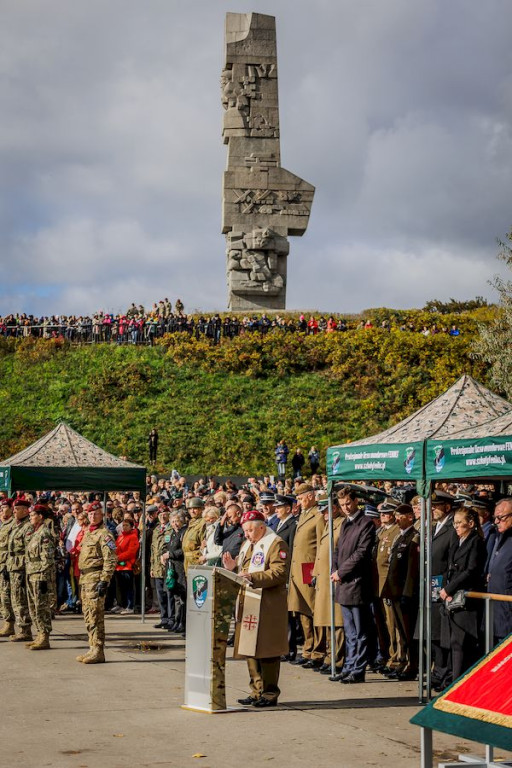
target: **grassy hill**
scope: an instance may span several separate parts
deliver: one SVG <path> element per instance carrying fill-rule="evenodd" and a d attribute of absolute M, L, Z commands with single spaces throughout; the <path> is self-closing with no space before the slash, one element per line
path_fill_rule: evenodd
<path fill-rule="evenodd" d="M 153 347 L 103 345 L 71 346 L 62 340 L 0 339 L 0 412 L 2 419 L 1 458 L 6 458 L 41 436 L 62 419 L 107 450 L 145 464 L 147 459 L 147 436 L 153 425 L 160 431 L 159 466 L 161 470 L 176 467 L 181 473 L 236 474 L 274 472 L 274 443 L 284 436 L 291 450 L 300 445 L 306 453 L 313 444 L 324 454 L 328 445 L 358 438 L 391 425 L 442 392 L 466 371 L 486 384 L 486 367 L 470 358 L 470 347 L 477 329 L 477 320 L 485 320 L 491 309 L 453 316 L 411 311 L 403 314 L 418 328 L 435 323 L 440 327 L 457 323 L 463 333 L 457 339 L 444 334 L 425 337 L 419 332 L 398 330 L 403 318 L 388 310 L 373 310 L 375 325 L 387 316 L 397 325 L 389 331 L 377 329 L 307 336 L 297 333 L 273 332 L 263 337 L 252 333 L 214 347 L 205 339 L 196 340 L 183 333 L 166 336 Z"/>

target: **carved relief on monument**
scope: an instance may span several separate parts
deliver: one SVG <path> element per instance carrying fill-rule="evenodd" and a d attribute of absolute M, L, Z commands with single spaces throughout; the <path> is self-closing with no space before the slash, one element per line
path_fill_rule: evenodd
<path fill-rule="evenodd" d="M 302 235 L 308 223 L 314 192 L 314 187 L 281 167 L 277 78 L 277 60 L 274 17 L 258 14 L 238 14 L 228 13 L 226 17 L 226 55 L 221 77 L 221 98 L 223 109 L 223 138 L 228 147 L 227 169 L 224 174 L 222 228 L 227 237 L 227 269 L 230 309 L 285 308 L 287 258 L 289 251 L 287 235 Z"/>

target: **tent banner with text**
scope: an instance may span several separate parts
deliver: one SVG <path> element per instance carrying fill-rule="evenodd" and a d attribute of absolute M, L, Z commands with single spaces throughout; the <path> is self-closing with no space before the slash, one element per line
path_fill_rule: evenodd
<path fill-rule="evenodd" d="M 427 476 L 430 480 L 461 479 L 479 477 L 501 477 L 512 476 L 512 435 L 504 437 L 490 437 L 474 439 L 456 440 L 428 440 L 426 451 L 426 470 Z"/>
<path fill-rule="evenodd" d="M 423 476 L 423 460 L 424 442 L 411 442 L 410 443 L 392 444 L 361 445 L 353 446 L 349 444 L 327 448 L 327 471 L 328 479 L 332 481 L 341 480 L 363 480 L 367 481 L 380 480 L 421 480 Z"/>

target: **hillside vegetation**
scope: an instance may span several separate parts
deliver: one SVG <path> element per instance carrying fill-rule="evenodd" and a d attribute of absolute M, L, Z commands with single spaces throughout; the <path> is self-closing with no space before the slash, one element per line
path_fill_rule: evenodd
<path fill-rule="evenodd" d="M 0 339 L 0 412 L 2 419 L 1 458 L 6 458 L 49 431 L 60 418 L 105 449 L 144 464 L 147 458 L 147 436 L 153 425 L 160 431 L 159 470 L 175 467 L 182 473 L 229 474 L 274 472 L 274 445 L 284 436 L 291 450 L 300 445 L 306 453 L 313 444 L 324 454 L 326 446 L 359 438 L 390 426 L 441 393 L 465 372 L 486 384 L 487 366 L 470 357 L 470 347 L 477 331 L 477 320 L 487 320 L 493 309 L 481 308 L 472 313 L 436 316 L 432 312 L 372 310 L 372 319 L 377 326 L 386 318 L 397 326 L 388 331 L 377 328 L 311 336 L 280 331 L 248 334 L 213 347 L 209 341 L 182 334 L 167 335 L 153 347 L 103 345 L 73 346 L 60 339 Z M 462 334 L 455 339 L 444 333 L 425 337 L 420 332 L 398 330 L 403 315 L 417 327 L 458 325 Z"/>

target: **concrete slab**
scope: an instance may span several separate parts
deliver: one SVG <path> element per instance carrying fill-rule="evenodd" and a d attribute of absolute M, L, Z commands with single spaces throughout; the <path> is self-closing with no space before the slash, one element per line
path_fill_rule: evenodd
<path fill-rule="evenodd" d="M 3 639 L 0 643 L 0 766 L 14 768 L 143 768 L 157 766 L 200 766 L 204 768 L 238 768 L 242 766 L 289 765 L 295 768 L 377 766 L 400 768 L 419 765 L 419 730 L 407 722 L 418 708 L 415 683 L 393 683 L 371 674 L 366 684 L 348 687 L 330 682 L 320 674 L 283 664 L 281 677 L 282 703 L 277 709 L 261 711 L 253 710 L 214 716 L 182 711 L 185 664 L 185 641 L 153 627 L 152 616 L 142 625 L 139 617 L 107 617 L 107 664 L 86 666 L 76 662 L 74 657 L 86 647 L 86 634 L 81 616 L 56 618 L 51 650 L 37 653 Z M 234 705 L 237 698 L 248 693 L 246 662 L 229 660 L 227 666 L 228 704 Z M 474 744 L 443 735 L 435 735 L 436 760 L 454 760 L 461 752 L 484 752 Z"/>

